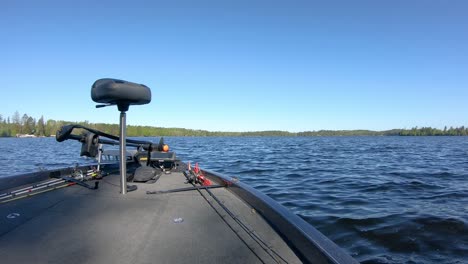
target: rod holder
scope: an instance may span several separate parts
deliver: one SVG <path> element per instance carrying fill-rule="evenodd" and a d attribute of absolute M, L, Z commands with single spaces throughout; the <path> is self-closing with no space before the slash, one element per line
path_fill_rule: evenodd
<path fill-rule="evenodd" d="M 100 142 L 98 145 L 98 163 L 97 170 L 99 174 L 100 172 L 102 159 L 103 151 L 103 146 Z"/>

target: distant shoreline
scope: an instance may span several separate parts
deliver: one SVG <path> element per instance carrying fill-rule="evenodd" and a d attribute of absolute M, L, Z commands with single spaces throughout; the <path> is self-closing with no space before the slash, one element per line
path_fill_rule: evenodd
<path fill-rule="evenodd" d="M 127 135 L 131 137 L 173 136 L 231 136 L 235 137 L 250 136 L 285 136 L 292 137 L 337 136 L 468 136 L 468 127 L 463 126 L 459 127 L 444 127 L 444 129 L 440 129 L 429 127 L 414 127 L 410 129 L 395 129 L 380 131 L 367 130 L 363 129 L 349 130 L 324 130 L 297 132 L 292 132 L 277 130 L 240 132 L 227 132 L 200 130 L 180 128 L 168 128 L 149 126 L 141 126 L 127 125 Z M 75 123 L 87 127 L 99 130 L 110 134 L 119 135 L 119 124 L 114 124 L 79 122 L 72 122 L 60 120 L 45 120 L 42 115 L 38 120 L 26 114 L 21 118 L 19 113 L 15 112 L 15 116 L 4 118 L 0 114 L 0 137 L 47 137 L 55 134 L 64 125 Z"/>
<path fill-rule="evenodd" d="M 382 131 L 362 130 L 322 130 L 316 131 L 294 132 L 282 131 L 278 130 L 266 131 L 232 132 L 225 132 L 201 130 L 196 130 L 181 128 L 170 128 L 143 126 L 135 126 L 129 125 L 127 128 L 127 134 L 131 137 L 147 137 L 170 136 L 190 137 L 194 136 L 207 137 L 310 137 L 339 136 L 468 136 L 468 129 L 463 127 L 457 128 L 451 128 L 442 130 L 431 128 L 396 129 Z M 39 137 L 52 137 L 59 128 L 63 125 L 72 123 L 68 122 L 60 121 L 55 123 L 55 127 L 48 130 L 55 133 L 46 134 L 25 134 L 7 135 L 4 133 L 0 133 L 0 137 L 32 138 Z M 118 135 L 119 129 L 118 124 L 100 124 L 78 123 L 78 124 L 99 130 L 111 134 Z M 73 133 L 81 133 L 76 131 Z"/>

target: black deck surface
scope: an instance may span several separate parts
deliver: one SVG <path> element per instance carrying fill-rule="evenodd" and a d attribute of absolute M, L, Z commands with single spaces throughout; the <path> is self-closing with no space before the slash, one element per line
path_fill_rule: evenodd
<path fill-rule="evenodd" d="M 98 190 L 91 190 L 78 186 L 72 186 L 3 204 L 0 204 L 0 263 L 286 263 L 299 263 L 300 261 L 285 243 L 257 212 L 225 188 L 214 189 L 210 190 L 230 211 L 233 215 L 225 211 L 206 190 L 164 194 L 147 195 L 145 191 L 164 190 L 192 186 L 184 183 L 185 178 L 182 173 L 163 174 L 156 184 L 137 184 L 139 189 L 124 196 L 119 193 L 119 175 L 106 176 L 101 182 Z"/>

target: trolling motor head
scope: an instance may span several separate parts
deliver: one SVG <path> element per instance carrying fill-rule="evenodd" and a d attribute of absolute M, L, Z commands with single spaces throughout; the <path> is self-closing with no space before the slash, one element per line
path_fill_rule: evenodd
<path fill-rule="evenodd" d="M 147 86 L 143 85 L 116 79 L 105 78 L 97 80 L 92 86 L 91 93 L 92 101 L 105 104 L 96 106 L 97 107 L 101 107 L 113 105 L 117 105 L 118 109 L 120 112 L 120 135 L 119 139 L 120 151 L 120 166 L 121 188 L 121 193 L 126 194 L 128 189 L 128 191 L 136 190 L 136 186 L 127 186 L 126 170 L 126 111 L 128 111 L 130 105 L 140 105 L 149 103 L 151 100 L 151 91 Z"/>
<path fill-rule="evenodd" d="M 56 133 L 56 139 L 58 142 L 62 142 L 70 138 L 71 133 L 75 126 L 73 125 L 64 125 L 66 126 L 62 126 Z"/>

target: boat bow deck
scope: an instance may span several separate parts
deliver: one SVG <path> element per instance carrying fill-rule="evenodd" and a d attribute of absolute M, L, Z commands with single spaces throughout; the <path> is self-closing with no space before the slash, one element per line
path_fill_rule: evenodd
<path fill-rule="evenodd" d="M 219 204 L 206 190 L 147 195 L 145 191 L 167 190 L 192 186 L 185 183 L 185 176 L 178 171 L 170 174 L 163 174 L 156 184 L 132 183 L 138 185 L 138 190 L 123 196 L 119 193 L 119 175 L 106 176 L 101 182 L 98 190 L 91 190 L 78 186 L 73 186 L 0 205 L 0 258 L 3 263 L 195 263 L 301 263 L 297 257 L 281 238 L 255 210 L 232 193 L 224 188 L 210 190 L 222 204 Z M 224 211 L 223 206 L 229 208 L 229 212 Z"/>

